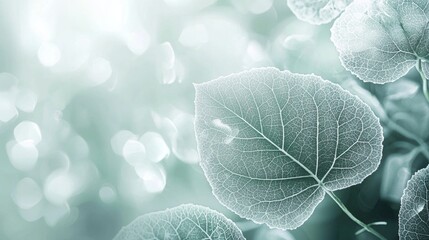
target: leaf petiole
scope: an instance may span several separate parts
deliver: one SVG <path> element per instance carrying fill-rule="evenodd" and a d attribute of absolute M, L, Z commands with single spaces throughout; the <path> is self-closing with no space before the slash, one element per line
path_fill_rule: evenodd
<path fill-rule="evenodd" d="M 346 207 L 338 197 L 331 191 L 325 189 L 325 191 L 334 201 L 351 219 L 359 225 L 365 230 L 372 234 L 378 238 L 382 240 L 388 240 L 370 226 L 371 224 L 366 224 L 361 221 L 354 216 Z M 372 224 L 373 225 L 375 225 L 376 224 Z"/>
<path fill-rule="evenodd" d="M 422 60 L 420 59 L 418 59 L 418 61 L 416 65 L 416 68 L 420 75 L 422 80 L 422 85 L 423 93 L 427 101 L 429 102 L 429 93 L 428 84 L 429 78 L 428 80 L 423 72 L 422 67 Z"/>

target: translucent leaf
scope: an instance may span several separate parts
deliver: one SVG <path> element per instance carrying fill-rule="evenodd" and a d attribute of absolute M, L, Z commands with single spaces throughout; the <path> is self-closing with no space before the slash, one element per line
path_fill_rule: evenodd
<path fill-rule="evenodd" d="M 382 84 L 388 82 L 393 82 L 406 74 L 410 69 L 416 65 L 418 59 L 427 59 L 429 52 L 429 39 L 427 36 L 429 29 L 427 22 L 429 15 L 429 9 L 427 6 L 427 1 L 415 0 L 380 0 L 376 1 L 370 0 L 358 0 L 353 2 L 335 22 L 331 30 L 332 34 L 331 38 L 340 54 L 340 58 L 345 68 L 347 69 L 364 81 Z"/>
<path fill-rule="evenodd" d="M 138 218 L 128 225 L 123 228 L 113 240 L 167 239 L 176 240 L 182 239 L 184 240 L 203 239 L 212 239 L 245 240 L 241 232 L 234 223 L 221 214 L 215 211 L 205 207 L 188 204 L 163 211 L 146 214 Z"/>
<path fill-rule="evenodd" d="M 295 229 L 306 221 L 324 197 L 326 191 L 332 191 L 345 188 L 359 183 L 378 168 L 382 149 L 382 131 L 379 121 L 367 105 L 340 87 L 317 76 L 296 74 L 271 68 L 261 68 L 220 78 L 210 82 L 196 85 L 196 132 L 202 167 L 214 193 L 220 202 L 241 216 L 257 222 L 267 223 L 271 227 L 286 229 Z"/>
<path fill-rule="evenodd" d="M 427 167 L 419 171 L 409 180 L 401 200 L 401 206 L 399 214 L 399 235 L 401 240 L 427 239 L 429 235 L 429 227 L 427 224 L 429 221 L 428 198 L 429 190 L 429 167 Z"/>
<path fill-rule="evenodd" d="M 346 7 L 353 1 L 351 0 L 288 0 L 287 3 L 289 7 L 298 19 L 314 24 L 322 24 L 330 22 L 343 12 Z"/>

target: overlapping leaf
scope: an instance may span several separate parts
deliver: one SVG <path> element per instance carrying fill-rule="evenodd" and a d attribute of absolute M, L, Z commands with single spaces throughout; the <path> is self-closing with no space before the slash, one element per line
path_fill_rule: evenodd
<path fill-rule="evenodd" d="M 429 201 L 428 194 L 429 196 L 429 167 L 421 170 L 414 174 L 412 178 L 408 182 L 401 200 L 401 206 L 399 214 L 399 235 L 401 240 L 418 240 L 429 239 L 429 211 L 428 207 Z"/>
<path fill-rule="evenodd" d="M 196 132 L 202 167 L 215 195 L 223 204 L 243 217 L 267 224 L 272 227 L 287 229 L 293 229 L 304 223 L 324 197 L 326 191 L 332 191 L 345 188 L 359 183 L 378 168 L 382 149 L 382 131 L 378 120 L 367 105 L 340 87 L 313 75 L 294 74 L 286 71 L 282 72 L 273 68 L 261 68 L 220 78 L 203 84 L 196 85 Z"/>
<path fill-rule="evenodd" d="M 322 24 L 330 22 L 343 12 L 346 7 L 353 1 L 351 0 L 288 0 L 287 3 L 289 7 L 296 16 L 300 19 L 304 21 L 308 22 L 312 24 Z"/>
<path fill-rule="evenodd" d="M 429 1 L 423 0 L 356 0 L 346 8 L 345 12 L 336 20 L 331 30 L 332 34 L 332 40 L 339 52 L 341 60 L 346 69 L 347 69 L 364 81 L 376 83 L 384 83 L 394 81 L 405 75 L 408 71 L 416 65 L 418 60 L 424 61 L 429 59 Z"/>
<path fill-rule="evenodd" d="M 122 229 L 113 240 L 153 240 L 157 239 L 174 240 L 194 240 L 198 239 L 213 240 L 244 240 L 242 233 L 234 223 L 221 214 L 208 208 L 189 204 L 185 204 L 178 207 L 159 212 L 149 213 L 138 218 Z"/>

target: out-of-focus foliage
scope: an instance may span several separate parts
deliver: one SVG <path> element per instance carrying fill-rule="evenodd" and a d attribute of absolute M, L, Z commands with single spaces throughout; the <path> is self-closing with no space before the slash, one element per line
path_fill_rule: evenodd
<path fill-rule="evenodd" d="M 140 215 L 185 203 L 196 203 L 218 210 L 236 222 L 242 228 L 247 239 L 352 239 L 357 228 L 329 199 L 322 201 L 310 219 L 299 229 L 288 232 L 279 232 L 240 219 L 217 202 L 199 166 L 194 134 L 193 83 L 199 83 L 254 67 L 272 66 L 298 73 L 313 73 L 341 84 L 351 92 L 359 87 L 365 102 L 374 101 L 375 111 L 384 112 L 386 116 L 381 122 L 385 133 L 384 150 L 381 168 L 359 185 L 338 193 L 352 212 L 364 222 L 386 221 L 389 225 L 377 227 L 389 239 L 397 236 L 399 203 L 397 195 L 384 195 L 381 187 L 391 193 L 401 192 L 404 184 L 392 185 L 399 171 L 408 173 L 401 182 L 417 170 L 427 165 L 428 152 L 429 107 L 421 93 L 419 76 L 414 72 L 407 74 L 408 84 L 398 85 L 402 80 L 381 87 L 357 81 L 341 66 L 337 52 L 330 40 L 330 24 L 314 26 L 299 20 L 291 13 L 285 0 L 83 0 L 0 0 L 0 199 L 0 239 L 26 240 L 65 239 L 99 240 L 112 239 L 119 230 Z M 357 239 L 369 239 L 369 235 L 361 234 Z M 408 160 L 394 160 L 404 155 Z M 348 89 L 345 82 L 353 82 Z"/>

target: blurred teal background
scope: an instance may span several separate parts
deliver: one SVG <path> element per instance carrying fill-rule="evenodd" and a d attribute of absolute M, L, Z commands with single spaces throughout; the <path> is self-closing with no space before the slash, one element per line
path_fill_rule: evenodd
<path fill-rule="evenodd" d="M 428 157 L 429 107 L 420 94 L 417 74 L 413 72 L 397 83 L 381 86 L 366 84 L 354 79 L 340 64 L 336 50 L 330 40 L 330 25 L 314 26 L 297 20 L 287 7 L 286 0 L 20 0 L 14 1 L 0 0 L 0 239 L 13 240 L 71 239 L 90 240 L 112 239 L 119 230 L 141 214 L 189 203 L 204 205 L 222 212 L 235 221 L 249 239 L 323 240 L 348 239 L 371 239 L 369 234 L 353 235 L 359 229 L 330 199 L 325 199 L 310 219 L 301 228 L 291 231 L 271 230 L 239 218 L 217 202 L 199 166 L 193 127 L 194 91 L 192 83 L 198 83 L 254 67 L 273 66 L 299 73 L 313 73 L 340 84 L 369 103 L 377 113 L 387 116 L 382 122 L 385 133 L 385 152 L 381 168 L 362 184 L 338 193 L 352 212 L 364 222 L 386 221 L 389 225 L 376 228 L 391 240 L 397 238 L 397 215 L 400 197 L 406 182 L 415 170 L 426 165 Z"/>

